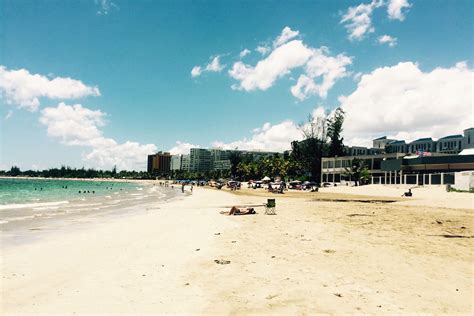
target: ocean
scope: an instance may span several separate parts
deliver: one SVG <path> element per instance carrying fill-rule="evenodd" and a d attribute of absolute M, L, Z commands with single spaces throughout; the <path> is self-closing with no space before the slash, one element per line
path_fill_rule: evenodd
<path fill-rule="evenodd" d="M 178 190 L 156 185 L 136 182 L 118 181 L 39 179 L 11 178 L 0 178 L 0 230 L 5 236 L 5 232 L 39 230 L 49 229 L 59 222 L 66 226 L 73 222 L 83 221 L 87 217 L 122 214 L 129 212 L 143 210 L 139 206 L 169 199 L 177 195 Z"/>

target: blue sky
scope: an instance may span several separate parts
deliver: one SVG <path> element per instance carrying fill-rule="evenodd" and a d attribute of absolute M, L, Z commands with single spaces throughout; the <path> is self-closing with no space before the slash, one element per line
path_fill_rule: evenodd
<path fill-rule="evenodd" d="M 281 150 L 297 137 L 296 125 L 318 108 L 328 111 L 342 104 L 349 112 L 345 137 L 348 142 L 367 144 L 372 137 L 384 135 L 408 139 L 423 136 L 441 137 L 448 133 L 458 133 L 472 125 L 473 5 L 472 1 L 358 1 L 122 1 L 0 1 L 0 63 L 4 72 L 0 78 L 0 143 L 0 169 L 16 164 L 23 168 L 42 168 L 61 165 L 102 167 L 143 168 L 147 151 L 172 149 L 179 153 L 192 145 L 273 150 Z M 314 89 L 302 94 L 290 92 L 302 75 L 312 80 Z M 217 56 L 218 66 L 193 78 L 190 71 L 195 67 L 205 68 Z M 272 75 L 276 65 L 285 65 L 268 87 L 263 83 Z M 366 128 L 363 115 L 384 123 Z M 286 27 L 290 37 L 278 46 L 274 44 Z M 310 72 L 311 59 L 328 78 Z M 354 28 L 367 22 L 367 17 L 370 23 L 362 35 L 354 33 Z M 322 94 L 320 84 L 331 76 L 336 76 Z M 294 67 L 288 59 L 301 51 L 303 55 Z M 359 5 L 359 20 L 350 19 L 350 11 Z M 70 78 L 77 84 L 72 87 L 64 80 L 51 84 L 55 78 Z M 254 50 L 260 46 L 270 50 L 264 55 Z M 379 117 L 378 110 L 391 113 L 391 117 Z M 266 60 L 269 66 L 258 69 L 256 64 Z M 241 59 L 238 54 L 245 49 L 252 51 Z M 449 115 L 449 122 L 439 122 L 438 117 Z M 297 42 L 302 43 L 294 51 L 289 48 Z M 445 90 L 447 80 L 456 84 Z M 425 113 L 437 113 L 437 117 L 429 117 Z M 43 77 L 42 85 L 34 75 Z M 340 66 L 336 69 L 330 67 L 333 62 Z M 385 34 L 386 43 L 378 42 Z M 38 105 L 31 105 L 36 95 Z M 234 68 L 239 62 L 244 68 Z M 402 118 L 408 112 L 412 118 Z M 291 56 L 284 55 L 285 48 Z M 460 111 L 460 116 L 450 115 Z"/>

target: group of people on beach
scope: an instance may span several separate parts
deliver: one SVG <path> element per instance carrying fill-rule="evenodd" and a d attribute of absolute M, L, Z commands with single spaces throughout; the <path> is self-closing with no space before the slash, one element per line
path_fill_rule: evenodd
<path fill-rule="evenodd" d="M 284 194 L 284 190 L 286 190 L 287 186 L 285 181 L 281 181 L 279 185 L 274 187 L 273 187 L 271 183 L 269 183 L 268 187 L 268 191 L 274 193 Z"/>

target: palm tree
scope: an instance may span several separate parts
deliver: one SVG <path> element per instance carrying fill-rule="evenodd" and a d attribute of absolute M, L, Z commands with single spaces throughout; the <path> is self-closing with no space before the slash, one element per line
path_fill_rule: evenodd
<path fill-rule="evenodd" d="M 351 167 L 349 168 L 345 168 L 345 170 L 344 174 L 349 177 L 354 181 L 356 186 L 360 185 L 367 182 L 370 177 L 370 172 L 367 166 L 363 160 L 356 158 L 355 157 L 352 161 Z"/>

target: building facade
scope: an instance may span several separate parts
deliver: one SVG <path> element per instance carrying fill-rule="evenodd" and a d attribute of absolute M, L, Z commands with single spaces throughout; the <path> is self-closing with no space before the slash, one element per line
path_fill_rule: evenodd
<path fill-rule="evenodd" d="M 148 155 L 147 166 L 147 171 L 148 173 L 169 174 L 171 169 L 170 170 L 171 164 L 171 156 L 169 152 L 161 152 L 161 151 L 157 153 L 152 155 Z"/>
<path fill-rule="evenodd" d="M 412 184 L 445 184 L 454 181 L 454 172 L 469 170 L 474 170 L 474 155 L 458 155 L 462 150 L 474 148 L 474 128 L 465 129 L 462 135 L 452 135 L 440 138 L 436 141 L 431 138 L 423 138 L 407 143 L 403 140 L 393 140 L 383 137 L 373 140 L 373 148 L 355 146 L 346 148 L 347 156 L 322 158 L 321 167 L 321 182 L 327 182 L 338 183 L 345 180 L 352 180 L 346 176 L 347 170 L 351 166 L 354 159 L 362 160 L 367 167 L 371 175 L 371 182 L 389 184 L 399 183 Z"/>
<path fill-rule="evenodd" d="M 197 148 L 190 148 L 190 155 L 177 155 L 172 157 L 172 170 L 183 170 L 197 172 L 204 172 L 216 170 L 229 170 L 231 167 L 231 155 L 234 153 L 239 153 L 242 157 L 256 161 L 268 156 L 272 156 L 280 153 L 273 152 L 251 151 L 229 150 L 215 148 L 211 149 Z"/>

